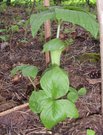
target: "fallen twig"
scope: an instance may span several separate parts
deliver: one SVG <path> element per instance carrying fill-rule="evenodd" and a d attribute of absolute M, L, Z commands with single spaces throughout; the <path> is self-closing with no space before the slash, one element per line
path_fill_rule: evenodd
<path fill-rule="evenodd" d="M 0 113 L 0 117 L 7 115 L 13 112 L 18 111 L 27 107 L 28 107 L 29 104 L 27 103 L 20 105 L 10 109 L 2 112 Z"/>

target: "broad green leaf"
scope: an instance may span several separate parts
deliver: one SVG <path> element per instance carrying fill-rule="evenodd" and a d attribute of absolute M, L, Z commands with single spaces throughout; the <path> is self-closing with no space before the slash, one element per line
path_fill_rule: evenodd
<path fill-rule="evenodd" d="M 63 6 L 64 9 L 74 10 L 78 11 L 87 12 L 86 10 L 80 7 L 74 6 L 70 6 L 72 5 L 68 6 Z"/>
<path fill-rule="evenodd" d="M 87 135 L 95 135 L 95 131 L 90 129 L 87 129 Z"/>
<path fill-rule="evenodd" d="M 56 9 L 55 10 L 56 14 L 56 18 L 59 20 L 63 19 L 61 20 L 66 21 L 73 23 L 74 24 L 76 24 L 82 26 L 84 28 L 92 34 L 92 36 L 94 36 L 96 38 L 98 34 L 99 30 L 99 26 L 96 20 L 91 14 L 85 12 L 73 10 L 60 9 L 58 8 Z"/>
<path fill-rule="evenodd" d="M 61 106 L 64 106 L 63 110 L 65 110 L 67 115 L 67 117 L 72 118 L 78 118 L 79 116 L 78 110 L 77 109 L 74 103 L 70 101 L 63 99 L 58 101 L 63 105 Z"/>
<path fill-rule="evenodd" d="M 64 120 L 65 118 L 70 116 L 71 118 L 76 117 L 76 118 L 78 117 L 78 113 L 76 108 L 75 108 L 74 104 L 70 102 L 67 100 L 57 100 L 55 101 L 51 101 L 51 104 L 49 101 L 48 105 L 47 103 L 44 109 L 43 107 L 43 111 L 41 113 L 40 117 L 42 121 L 42 122 L 45 126 L 46 128 L 50 129 L 54 126 L 59 122 Z"/>
<path fill-rule="evenodd" d="M 14 68 L 11 72 L 12 77 L 13 76 L 16 74 L 18 73 L 16 72 L 20 72 L 24 75 L 22 76 L 31 77 L 34 79 L 36 76 L 38 72 L 38 71 L 37 67 L 29 65 L 20 65 L 22 66 L 18 66 Z"/>
<path fill-rule="evenodd" d="M 87 88 L 81 88 L 78 92 L 79 97 L 80 96 L 82 96 L 86 95 L 87 90 L 85 89 Z"/>
<path fill-rule="evenodd" d="M 43 52 L 53 51 L 60 50 L 64 49 L 66 47 L 64 42 L 57 38 L 55 39 L 53 39 L 48 42 L 45 44 L 44 44 L 43 48 Z"/>
<path fill-rule="evenodd" d="M 31 15 L 30 19 L 30 23 L 31 27 L 32 35 L 34 37 L 40 28 L 40 27 L 46 20 L 50 19 L 54 19 L 55 17 L 55 12 L 53 11 L 51 11 L 47 10 L 49 11 L 44 11 L 40 13 Z"/>
<path fill-rule="evenodd" d="M 46 20 L 51 19 L 56 19 L 64 21 L 71 22 L 71 23 L 79 25 L 84 28 L 88 31 L 96 38 L 98 34 L 99 30 L 99 27 L 97 22 L 94 16 L 91 14 L 90 13 L 78 10 L 71 10 L 56 8 L 55 10 L 49 11 L 51 10 L 40 12 L 42 13 L 34 14 L 32 15 L 30 19 L 31 29 L 33 37 L 34 37 L 40 28 L 40 27 Z"/>
<path fill-rule="evenodd" d="M 22 72 L 23 76 L 30 77 L 34 79 L 35 79 L 36 76 L 38 72 L 38 70 L 36 66 L 30 66 L 30 65 L 22 69 Z"/>
<path fill-rule="evenodd" d="M 71 102 L 75 103 L 78 99 L 79 98 L 78 93 L 74 92 L 69 92 L 69 94 L 67 96 L 68 100 L 72 101 Z"/>
<path fill-rule="evenodd" d="M 42 111 L 43 107 L 45 107 L 46 102 L 49 102 L 49 99 L 43 90 L 39 90 L 37 93 L 37 91 L 33 91 L 29 99 L 29 105 L 31 110 L 36 113 L 40 113 Z"/>
<path fill-rule="evenodd" d="M 68 92 L 69 88 L 69 84 L 68 75 L 65 73 L 66 72 L 57 66 L 54 67 L 50 69 L 46 72 L 45 73 L 42 77 L 40 81 L 41 86 L 44 91 L 45 91 L 48 96 L 53 98 L 54 99 L 61 98 L 59 97 L 63 96 Z"/>
<path fill-rule="evenodd" d="M 21 66 L 17 66 L 14 68 L 13 69 L 11 72 L 11 74 L 13 77 L 16 73 L 17 75 L 17 72 L 22 71 L 23 68 L 28 67 L 28 65 L 19 65 Z"/>

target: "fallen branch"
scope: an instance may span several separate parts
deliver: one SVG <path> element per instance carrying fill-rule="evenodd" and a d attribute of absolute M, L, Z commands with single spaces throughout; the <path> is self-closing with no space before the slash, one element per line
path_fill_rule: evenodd
<path fill-rule="evenodd" d="M 2 112 L 0 113 L 0 117 L 7 115 L 13 112 L 18 111 L 27 107 L 28 107 L 29 104 L 27 103 L 20 105 L 10 109 Z"/>

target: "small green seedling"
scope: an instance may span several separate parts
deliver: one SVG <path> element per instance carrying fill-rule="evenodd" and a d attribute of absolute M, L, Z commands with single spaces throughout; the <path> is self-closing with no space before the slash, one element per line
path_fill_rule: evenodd
<path fill-rule="evenodd" d="M 38 72 L 38 70 L 36 66 L 28 65 L 19 65 L 21 66 L 16 66 L 11 72 L 12 77 L 13 76 L 17 74 L 18 72 L 22 74 L 24 77 L 28 77 L 28 78 L 34 87 L 35 89 L 35 85 L 32 80 L 34 80 Z"/>
<path fill-rule="evenodd" d="M 90 129 L 87 129 L 87 135 L 96 135 L 94 130 Z"/>
<path fill-rule="evenodd" d="M 0 39 L 2 42 L 4 41 L 5 43 L 8 39 L 8 36 L 6 35 L 2 35 L 1 34 Z"/>
<path fill-rule="evenodd" d="M 21 65 L 16 67 L 11 71 L 11 75 L 14 76 L 16 74 L 18 73 L 16 72 L 19 72 L 23 74 L 23 76 L 27 77 L 31 77 L 31 78 L 35 79 L 36 75 L 37 75 L 38 71 L 37 67 L 30 65 Z"/>
<path fill-rule="evenodd" d="M 6 42 L 7 41 L 9 36 L 7 35 L 6 34 L 7 30 L 5 29 L 0 29 L 0 39 L 3 43 L 3 41 Z"/>
<path fill-rule="evenodd" d="M 10 28 L 10 29 L 12 32 L 13 33 L 20 31 L 19 30 L 19 26 L 17 25 L 12 25 Z"/>
<path fill-rule="evenodd" d="M 87 88 L 82 88 L 77 91 L 75 88 L 69 87 L 69 91 L 67 97 L 67 99 L 74 103 L 79 99 L 79 97 L 86 95 L 87 90 L 85 89 Z"/>

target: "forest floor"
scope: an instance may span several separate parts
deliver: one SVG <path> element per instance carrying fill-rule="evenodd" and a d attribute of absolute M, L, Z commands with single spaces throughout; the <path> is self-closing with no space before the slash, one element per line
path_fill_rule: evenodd
<path fill-rule="evenodd" d="M 61 29 L 61 33 L 60 37 L 68 43 L 68 39 L 71 38 L 75 41 L 63 52 L 61 60 L 61 66 L 68 72 L 70 81 L 70 85 L 75 88 L 78 89 L 85 86 L 87 90 L 87 94 L 79 99 L 76 104 L 79 111 L 80 117 L 77 119 L 68 119 L 60 123 L 56 126 L 50 131 L 48 130 L 42 125 L 38 116 L 30 111 L 29 107 L 26 107 L 20 110 L 14 111 L 8 114 L 2 115 L 6 111 L 12 108 L 19 106 L 19 105 L 27 103 L 30 95 L 33 90 L 33 86 L 30 83 L 27 78 L 17 75 L 12 78 L 10 73 L 13 68 L 14 67 L 21 64 L 28 64 L 37 66 L 39 69 L 39 74 L 35 80 L 35 84 L 38 89 L 39 87 L 39 79 L 41 75 L 46 68 L 44 53 L 43 55 L 42 50 L 44 40 L 43 36 L 39 32 L 35 38 L 32 37 L 31 32 L 28 26 L 27 33 L 26 37 L 28 42 L 22 42 L 25 34 L 25 30 L 21 26 L 18 32 L 11 34 L 10 39 L 6 42 L 0 42 L 0 135 L 86 135 L 86 129 L 93 129 L 96 133 L 96 135 L 103 135 L 103 119 L 101 113 L 101 87 L 100 58 L 99 54 L 100 50 L 99 45 L 99 41 L 93 38 L 85 31 L 81 28 L 76 26 L 75 31 L 67 32 L 71 27 L 73 30 L 73 26 L 70 24 L 64 23 Z M 11 7 L 4 11 L 0 13 L 0 29 L 6 28 L 11 25 L 16 24 L 19 19 L 24 21 L 28 18 L 28 14 L 27 9 L 18 7 Z M 56 33 L 56 24 L 52 22 L 52 39 Z"/>

